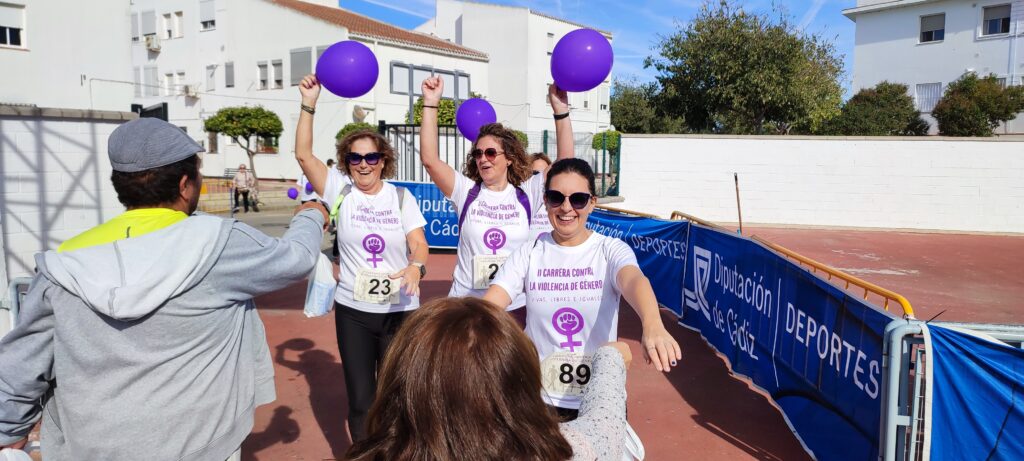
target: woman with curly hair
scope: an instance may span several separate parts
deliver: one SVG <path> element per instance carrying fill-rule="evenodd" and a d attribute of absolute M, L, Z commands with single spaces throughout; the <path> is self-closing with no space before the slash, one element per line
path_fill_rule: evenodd
<path fill-rule="evenodd" d="M 302 103 L 296 134 L 295 154 L 300 167 L 336 222 L 339 253 L 339 282 L 335 297 L 337 335 L 349 402 L 348 429 L 354 442 L 365 436 L 365 417 L 375 396 L 377 368 L 390 342 L 407 314 L 419 306 L 419 282 L 425 271 L 428 249 L 423 228 L 426 223 L 416 199 L 409 191 L 382 181 L 395 176 L 397 168 L 395 152 L 384 137 L 372 130 L 355 131 L 337 143 L 337 168 L 329 168 L 312 153 L 313 117 L 321 86 L 314 75 L 308 75 L 300 83 Z"/>
<path fill-rule="evenodd" d="M 459 218 L 459 240 L 454 281 L 448 296 L 482 296 L 505 258 L 529 240 L 531 218 L 543 205 L 544 173 L 533 175 L 528 155 L 513 131 L 497 123 L 483 126 L 464 164 L 463 172 L 457 172 L 439 157 L 438 148 L 437 108 L 443 92 L 443 79 L 435 76 L 422 81 L 422 91 L 424 104 L 421 123 L 420 152 L 422 162 L 432 180 L 446 198 L 452 201 Z M 552 84 L 547 95 L 554 113 L 559 159 L 574 157 L 574 147 L 566 93 Z M 518 310 L 526 304 L 523 296 L 518 295 L 507 310 Z M 522 323 L 526 313 L 520 309 L 516 315 Z"/>

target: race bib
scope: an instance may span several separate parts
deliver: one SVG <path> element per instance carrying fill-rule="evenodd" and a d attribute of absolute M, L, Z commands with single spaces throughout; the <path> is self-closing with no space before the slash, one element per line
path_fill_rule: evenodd
<path fill-rule="evenodd" d="M 507 259 L 507 256 L 501 255 L 477 255 L 473 257 L 473 289 L 487 289 L 498 271 Z"/>
<path fill-rule="evenodd" d="M 577 397 L 582 395 L 584 387 L 591 379 L 591 366 L 594 355 L 590 354 L 563 351 L 550 354 L 541 362 L 542 384 L 546 394 L 557 396 L 572 396 Z"/>
<path fill-rule="evenodd" d="M 385 270 L 377 270 L 363 267 L 359 269 L 356 276 L 353 295 L 355 301 L 378 304 L 398 304 L 400 301 L 399 296 L 401 279 L 393 279 L 389 278 L 389 272 Z"/>

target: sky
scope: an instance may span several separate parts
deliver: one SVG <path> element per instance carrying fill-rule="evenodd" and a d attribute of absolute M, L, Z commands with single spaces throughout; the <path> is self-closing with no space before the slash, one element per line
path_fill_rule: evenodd
<path fill-rule="evenodd" d="M 655 81 L 656 72 L 643 66 L 645 57 L 655 54 L 651 49 L 659 42 L 659 37 L 671 34 L 679 24 L 686 25 L 699 10 L 702 0 L 489 0 L 485 2 L 525 7 L 536 11 L 611 32 L 615 57 L 613 76 L 620 78 L 636 77 L 640 82 Z M 745 10 L 755 12 L 771 12 L 773 3 L 779 5 L 787 11 L 793 23 L 807 32 L 819 34 L 832 40 L 844 60 L 845 74 L 842 83 L 848 94 L 851 79 L 854 36 L 854 23 L 841 14 L 842 10 L 855 7 L 856 0 L 733 0 Z M 411 30 L 434 16 L 435 6 L 433 0 L 339 0 L 339 6 Z"/>

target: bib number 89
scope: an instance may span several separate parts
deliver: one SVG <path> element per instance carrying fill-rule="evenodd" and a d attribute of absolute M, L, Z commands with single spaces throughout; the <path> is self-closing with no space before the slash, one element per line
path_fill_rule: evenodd
<path fill-rule="evenodd" d="M 585 385 L 588 383 L 591 376 L 590 367 L 586 364 L 581 364 L 575 367 L 571 364 L 567 363 L 560 364 L 560 370 L 559 381 L 564 384 L 570 384 L 575 380 L 578 385 Z"/>

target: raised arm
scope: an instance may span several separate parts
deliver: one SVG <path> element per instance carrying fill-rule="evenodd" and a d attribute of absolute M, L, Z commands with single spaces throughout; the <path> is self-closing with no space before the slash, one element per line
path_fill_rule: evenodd
<path fill-rule="evenodd" d="M 456 173 L 452 167 L 440 159 L 438 145 L 438 108 L 443 92 L 443 80 L 438 76 L 426 78 L 422 83 L 422 95 L 424 105 L 421 118 L 420 139 L 420 154 L 423 165 L 435 184 L 446 197 L 451 197 L 454 189 Z"/>
<path fill-rule="evenodd" d="M 566 117 L 555 120 L 555 127 L 557 143 L 557 160 L 569 158 L 573 158 L 575 154 L 574 141 L 570 117 Z M 567 93 L 559 88 L 554 84 L 549 84 L 548 98 L 552 108 L 554 116 L 568 115 L 570 111 Z"/>
<path fill-rule="evenodd" d="M 328 175 L 328 168 L 324 162 L 314 156 L 312 149 L 313 137 L 313 123 L 314 115 L 302 108 L 299 113 L 299 118 L 296 130 L 295 156 L 300 167 L 315 191 L 319 196 L 323 197 L 325 187 Z M 310 74 L 304 77 L 300 84 L 299 88 L 302 98 L 302 105 L 314 109 L 320 92 L 321 86 L 315 75 Z"/>
<path fill-rule="evenodd" d="M 677 342 L 668 332 L 663 323 L 655 294 L 650 283 L 637 266 L 628 265 L 621 268 L 617 275 L 617 282 L 626 301 L 634 308 L 641 320 L 643 331 L 641 341 L 644 351 L 644 357 L 648 364 L 653 361 L 657 370 L 667 372 L 681 359 L 681 351 Z"/>

